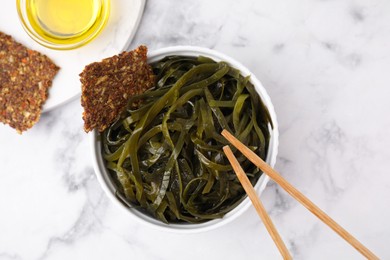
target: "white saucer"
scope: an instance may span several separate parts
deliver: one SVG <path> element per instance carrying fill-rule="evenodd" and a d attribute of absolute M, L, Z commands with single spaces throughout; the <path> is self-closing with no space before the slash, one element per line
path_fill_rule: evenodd
<path fill-rule="evenodd" d="M 23 29 L 18 17 L 15 1 L 2 1 L 0 11 L 0 31 L 10 35 L 17 41 L 23 44 L 30 49 L 36 50 L 46 55 L 50 58 L 61 68 L 54 80 L 51 88 L 49 91 L 49 97 L 43 107 L 43 113 L 55 108 L 78 96 L 81 91 L 79 76 L 85 65 L 119 53 L 127 48 L 131 41 L 137 29 L 144 10 L 145 0 L 111 0 L 111 10 L 109 19 L 103 31 L 90 43 L 82 47 L 75 50 L 61 51 L 48 49 L 40 45 L 30 38 Z"/>

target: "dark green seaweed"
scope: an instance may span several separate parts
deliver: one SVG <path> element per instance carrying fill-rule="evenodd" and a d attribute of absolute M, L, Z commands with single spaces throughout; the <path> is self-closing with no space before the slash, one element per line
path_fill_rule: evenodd
<path fill-rule="evenodd" d="M 117 195 L 125 205 L 137 208 L 166 223 L 176 223 L 180 222 L 199 223 L 221 217 L 239 204 L 245 198 L 245 193 L 221 148 L 228 143 L 220 134 L 223 129 L 227 129 L 264 159 L 267 155 L 272 124 L 268 111 L 248 78 L 241 76 L 239 72 L 223 62 L 217 62 L 205 57 L 169 56 L 151 64 L 156 76 L 156 83 L 154 88 L 130 99 L 126 110 L 117 121 L 101 134 L 103 156 L 112 179 L 117 187 Z M 251 182 L 255 184 L 262 172 L 234 150 Z"/>

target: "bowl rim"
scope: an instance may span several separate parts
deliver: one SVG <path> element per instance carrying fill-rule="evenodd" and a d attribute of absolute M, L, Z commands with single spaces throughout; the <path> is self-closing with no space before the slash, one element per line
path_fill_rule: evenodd
<path fill-rule="evenodd" d="M 218 228 L 227 224 L 236 219 L 246 211 L 251 205 L 250 199 L 247 197 L 236 207 L 230 211 L 222 218 L 208 221 L 208 222 L 197 224 L 166 224 L 146 215 L 135 209 L 126 206 L 115 197 L 115 188 L 110 180 L 101 155 L 101 148 L 98 131 L 95 128 L 90 135 L 90 144 L 92 157 L 93 167 L 99 183 L 106 194 L 113 202 L 128 213 L 130 213 L 131 218 L 149 227 L 163 231 L 167 231 L 175 233 L 196 233 L 208 231 Z M 244 77 L 250 74 L 250 79 L 265 105 L 268 109 L 273 123 L 274 128 L 270 129 L 271 135 L 266 162 L 273 167 L 275 164 L 278 151 L 279 137 L 278 124 L 276 114 L 271 100 L 264 87 L 254 74 L 249 71 L 246 67 L 236 60 L 224 54 L 214 50 L 202 47 L 192 46 L 172 46 L 150 51 L 148 55 L 148 61 L 152 62 L 169 55 L 187 55 L 198 56 L 200 55 L 209 57 L 217 61 L 225 61 L 231 66 L 238 69 Z M 255 189 L 259 197 L 265 188 L 270 178 L 263 173 L 255 185 Z"/>
<path fill-rule="evenodd" d="M 109 16 L 105 19 L 102 19 L 98 26 L 88 37 L 81 40 L 77 42 L 68 44 L 64 44 L 54 43 L 41 37 L 32 27 L 26 13 L 26 0 L 16 0 L 16 7 L 19 20 L 24 30 L 30 37 L 32 39 L 39 44 L 47 48 L 55 50 L 72 50 L 83 46 L 87 44 L 97 37 L 101 33 L 108 22 L 110 18 L 110 14 L 111 10 L 110 1 L 108 0 L 100 0 L 104 7 L 102 16 Z"/>

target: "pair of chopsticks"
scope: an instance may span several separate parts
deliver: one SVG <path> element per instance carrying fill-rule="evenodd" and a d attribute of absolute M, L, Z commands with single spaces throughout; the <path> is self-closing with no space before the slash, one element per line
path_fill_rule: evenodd
<path fill-rule="evenodd" d="M 221 134 L 234 146 L 248 159 L 278 184 L 294 198 L 299 202 L 351 245 L 364 256 L 368 259 L 379 259 L 376 255 L 367 248 L 331 218 L 323 211 L 287 181 L 278 173 L 258 156 L 226 130 L 223 130 Z M 238 178 L 264 224 L 266 228 L 276 245 L 284 259 L 292 259 L 292 257 L 272 222 L 264 207 L 250 182 L 233 153 L 229 146 L 224 146 L 223 149 Z"/>

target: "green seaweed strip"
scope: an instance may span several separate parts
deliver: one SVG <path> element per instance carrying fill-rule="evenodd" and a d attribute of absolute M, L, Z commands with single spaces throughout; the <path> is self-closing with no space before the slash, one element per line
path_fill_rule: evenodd
<path fill-rule="evenodd" d="M 230 132 L 232 132 L 224 115 L 220 109 L 221 108 L 215 107 L 210 107 L 220 125 L 222 129 L 225 129 L 229 131 Z M 208 102 L 213 101 L 214 99 L 208 88 L 205 88 L 205 92 L 206 98 Z"/>
<path fill-rule="evenodd" d="M 272 124 L 269 112 L 256 92 L 248 77 L 241 76 L 239 71 L 222 62 L 216 62 L 207 57 L 168 56 L 161 60 L 151 64 L 156 77 L 156 86 L 142 94 L 129 98 L 127 110 L 101 135 L 103 157 L 113 182 L 117 189 L 117 197 L 126 205 L 137 209 L 166 223 L 200 223 L 221 217 L 239 204 L 246 196 L 221 148 L 229 142 L 219 134 L 222 129 L 229 130 L 262 158 L 266 158 Z M 255 184 L 262 172 L 245 159 L 241 154 L 237 153 L 237 157 L 251 182 Z"/>
<path fill-rule="evenodd" d="M 164 197 L 169 184 L 170 176 L 174 166 L 174 164 L 184 144 L 184 139 L 186 132 L 183 130 L 180 134 L 179 138 L 175 147 L 172 152 L 170 157 L 165 168 L 165 169 L 159 189 L 158 195 L 154 202 L 153 201 L 153 206 L 158 206 L 161 202 Z"/>
<path fill-rule="evenodd" d="M 235 106 L 235 102 L 233 101 L 222 101 L 214 100 L 210 100 L 209 102 L 209 106 L 212 107 L 233 107 Z"/>
<path fill-rule="evenodd" d="M 245 100 L 250 96 L 247 94 L 241 94 L 237 99 L 234 106 L 233 113 L 233 122 L 234 128 L 237 132 L 239 129 L 240 114 L 244 105 Z"/>

